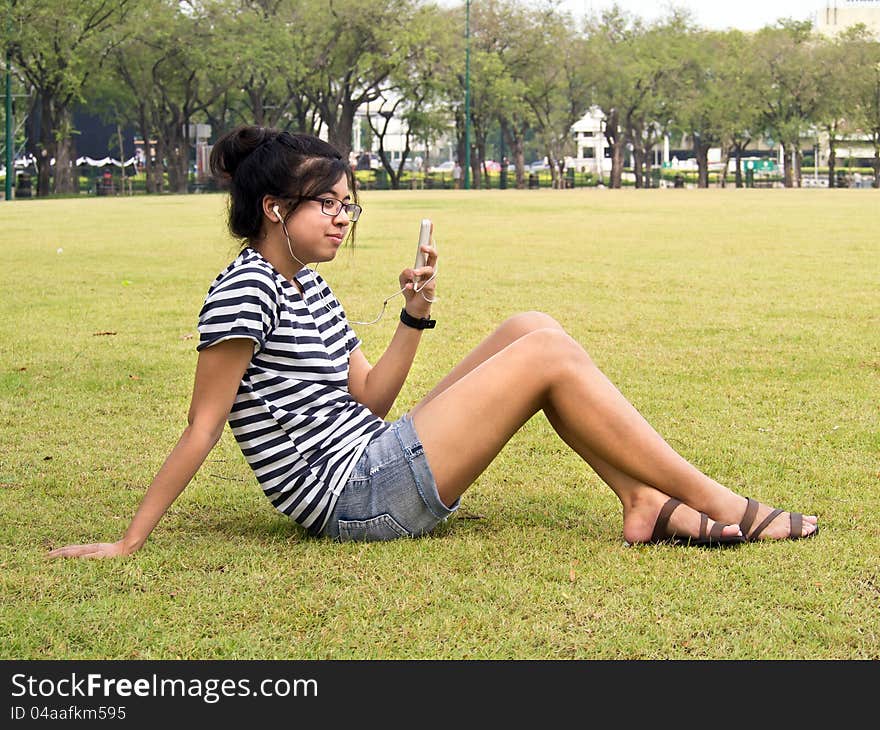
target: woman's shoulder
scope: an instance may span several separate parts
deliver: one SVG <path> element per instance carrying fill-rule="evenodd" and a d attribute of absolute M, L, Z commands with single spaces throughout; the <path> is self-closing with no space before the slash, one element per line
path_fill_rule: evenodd
<path fill-rule="evenodd" d="M 219 273 L 210 287 L 209 291 L 217 288 L 258 286 L 262 288 L 269 286 L 278 289 L 277 275 L 272 266 L 256 252 L 252 249 L 246 247 L 224 270 Z"/>

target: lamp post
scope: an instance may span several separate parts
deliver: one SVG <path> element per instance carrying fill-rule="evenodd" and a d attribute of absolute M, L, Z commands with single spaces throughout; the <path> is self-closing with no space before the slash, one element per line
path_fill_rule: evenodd
<path fill-rule="evenodd" d="M 463 173 L 464 189 L 470 189 L 470 0 L 466 0 L 466 51 L 465 96 L 465 161 Z"/>
<path fill-rule="evenodd" d="M 5 201 L 12 201 L 12 181 L 14 173 L 14 156 L 13 152 L 14 140 L 12 117 L 11 67 L 11 49 L 9 45 L 9 39 L 11 35 L 11 4 L 7 13 L 6 31 L 7 37 L 6 59 L 5 118 L 5 139 L 6 147 L 5 164 L 6 168 L 5 185 Z"/>

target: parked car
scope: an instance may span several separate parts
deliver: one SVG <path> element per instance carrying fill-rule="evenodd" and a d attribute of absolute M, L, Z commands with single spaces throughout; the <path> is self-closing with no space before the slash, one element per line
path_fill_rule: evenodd
<path fill-rule="evenodd" d="M 356 163 L 356 170 L 377 170 L 382 166 L 380 158 L 377 154 L 369 152 L 362 152 L 357 156 Z"/>
<path fill-rule="evenodd" d="M 429 171 L 432 172 L 446 173 L 450 173 L 453 171 L 455 164 L 453 161 L 444 161 L 438 165 L 432 166 Z"/>

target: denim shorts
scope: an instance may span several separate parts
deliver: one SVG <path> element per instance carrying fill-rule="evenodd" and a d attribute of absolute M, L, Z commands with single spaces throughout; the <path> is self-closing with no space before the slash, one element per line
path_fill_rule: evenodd
<path fill-rule="evenodd" d="M 411 417 L 406 413 L 386 430 L 371 440 L 356 464 L 329 517 L 321 534 L 340 541 L 380 541 L 408 537 L 417 537 L 428 533 L 458 509 L 459 499 L 449 508 L 441 500 L 421 443 L 415 431 Z"/>

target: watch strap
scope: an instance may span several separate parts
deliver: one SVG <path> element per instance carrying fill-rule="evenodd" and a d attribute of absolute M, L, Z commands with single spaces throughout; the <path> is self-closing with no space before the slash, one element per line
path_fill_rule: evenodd
<path fill-rule="evenodd" d="M 433 329 L 436 325 L 436 320 L 427 318 L 418 318 L 411 316 L 403 307 L 400 314 L 400 321 L 405 325 L 412 328 L 421 330 L 428 329 Z"/>

